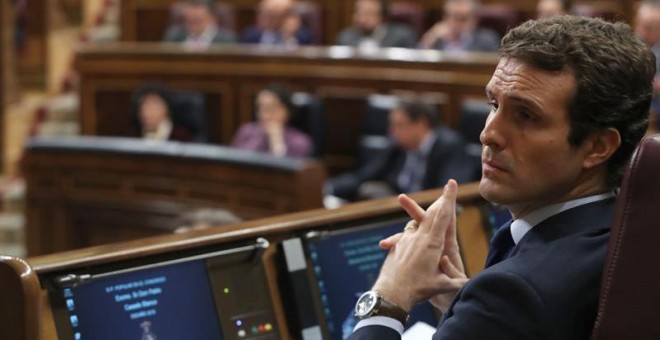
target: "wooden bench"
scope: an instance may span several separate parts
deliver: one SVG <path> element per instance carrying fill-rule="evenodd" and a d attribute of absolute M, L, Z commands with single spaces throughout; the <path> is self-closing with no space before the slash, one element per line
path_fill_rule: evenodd
<path fill-rule="evenodd" d="M 66 307 L 54 306 L 44 285 L 58 275 L 83 271 L 94 272 L 103 268 L 111 268 L 128 263 L 138 264 L 156 259 L 173 261 L 191 252 L 201 253 L 223 246 L 246 244 L 260 237 L 268 240 L 269 244 L 262 257 L 268 285 L 281 339 L 293 339 L 295 332 L 289 329 L 283 304 L 282 288 L 277 268 L 280 264 L 281 251 L 278 246 L 283 240 L 312 231 L 327 230 L 338 230 L 386 220 L 405 218 L 405 214 L 394 197 L 352 204 L 331 211 L 320 209 L 250 221 L 228 227 L 195 231 L 183 235 L 179 234 L 162 236 L 77 250 L 29 259 L 25 262 L 17 258 L 0 257 L 0 298 L 4 301 L 12 301 L 11 305 L 3 303 L 0 309 L 0 338 L 23 339 L 57 339 L 55 320 L 55 311 Z M 473 276 L 482 269 L 488 246 L 488 233 L 484 227 L 483 207 L 486 203 L 479 195 L 476 183 L 459 186 L 458 201 L 463 207 L 457 219 L 459 242 L 468 273 Z M 440 195 L 440 191 L 435 190 L 412 195 L 421 205 L 427 206 Z"/>
<path fill-rule="evenodd" d="M 202 92 L 206 100 L 206 118 L 210 143 L 228 144 L 241 124 L 253 120 L 254 114 L 253 102 L 256 93 L 270 82 L 282 82 L 290 85 L 293 90 L 311 93 L 323 101 L 325 122 L 323 159 L 331 170 L 348 170 L 355 166 L 359 141 L 363 127 L 368 95 L 376 93 L 393 94 L 418 93 L 442 103 L 443 121 L 454 129 L 458 125 L 461 105 L 465 99 L 474 98 L 485 99 L 484 89 L 498 61 L 498 56 L 493 54 L 467 53 L 446 54 L 436 51 L 423 51 L 400 49 L 384 49 L 371 54 L 362 54 L 350 47 L 309 47 L 292 50 L 264 48 L 252 46 L 230 46 L 214 47 L 206 51 L 190 53 L 178 45 L 151 43 L 118 43 L 86 46 L 78 54 L 78 66 L 80 77 L 81 113 L 80 117 L 82 133 L 87 135 L 126 136 L 130 134 L 130 92 L 145 82 L 158 81 L 180 90 L 192 90 Z"/>
<path fill-rule="evenodd" d="M 322 207 L 322 187 L 325 176 L 324 168 L 315 161 L 287 159 L 217 146 L 182 144 L 173 142 L 151 143 L 137 139 L 81 137 L 77 138 L 50 138 L 34 139 L 27 144 L 24 165 L 27 187 L 27 224 L 28 254 L 32 256 L 100 244 L 171 232 L 181 213 L 202 207 L 227 209 L 243 219 L 252 219 Z"/>

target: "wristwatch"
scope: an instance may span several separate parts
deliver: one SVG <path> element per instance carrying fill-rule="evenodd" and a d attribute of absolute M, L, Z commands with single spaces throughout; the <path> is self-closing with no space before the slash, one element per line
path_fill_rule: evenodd
<path fill-rule="evenodd" d="M 359 319 L 365 319 L 374 316 L 383 316 L 392 318 L 398 320 L 404 325 L 408 322 L 409 315 L 403 308 L 382 298 L 377 291 L 368 291 L 361 295 L 356 304 L 354 315 Z"/>

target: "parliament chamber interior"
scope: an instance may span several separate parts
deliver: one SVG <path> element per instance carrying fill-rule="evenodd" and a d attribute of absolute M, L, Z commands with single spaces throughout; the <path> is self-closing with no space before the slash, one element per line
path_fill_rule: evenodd
<path fill-rule="evenodd" d="M 0 232 L 0 339 L 345 339 L 355 328 L 354 301 L 374 284 L 386 255 L 377 242 L 403 230 L 410 219 L 395 196 L 406 192 L 425 209 L 440 196 L 447 178 L 458 180 L 457 237 L 468 278 L 483 270 L 491 236 L 499 226 L 512 218 L 507 209 L 482 199 L 477 186 L 481 175 L 481 132 L 491 108 L 484 90 L 499 60 L 498 50 L 479 46 L 427 44 L 438 23 L 448 16 L 448 2 L 471 2 L 476 28 L 500 38 L 511 28 L 538 15 L 537 1 L 472 0 L 242 0 L 200 1 L 154 0 L 0 0 L 0 146 L 2 153 Z M 360 25 L 358 2 L 388 3 L 377 15 L 390 27 L 401 28 L 408 40 L 397 42 L 385 34 L 350 41 L 351 30 Z M 424 160 L 428 170 L 417 172 L 399 148 L 409 139 L 421 138 L 397 124 L 418 124 L 448 145 Z M 573 2 L 570 13 L 633 23 L 636 7 L 633 1 L 585 0 Z M 413 308 L 408 326 L 424 323 L 435 327 L 443 314 L 427 301 Z M 190 32 L 206 21 L 211 22 L 197 38 Z M 281 3 L 289 4 L 284 14 L 277 12 Z M 655 132 L 654 114 L 649 131 Z"/>

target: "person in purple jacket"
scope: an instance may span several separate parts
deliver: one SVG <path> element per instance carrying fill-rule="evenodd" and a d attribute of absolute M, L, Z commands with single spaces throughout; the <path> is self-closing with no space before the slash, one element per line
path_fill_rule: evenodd
<path fill-rule="evenodd" d="M 312 150 L 310 138 L 304 133 L 286 124 L 293 110 L 293 105 L 290 94 L 283 86 L 272 84 L 261 90 L 257 95 L 255 105 L 257 109 L 257 122 L 247 123 L 240 127 L 232 142 L 233 147 L 281 156 L 295 157 L 299 158 L 309 156 Z"/>

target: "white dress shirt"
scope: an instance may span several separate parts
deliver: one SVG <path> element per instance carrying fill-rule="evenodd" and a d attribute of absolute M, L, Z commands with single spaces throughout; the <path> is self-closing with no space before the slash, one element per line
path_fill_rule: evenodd
<path fill-rule="evenodd" d="M 583 205 L 607 199 L 615 196 L 614 192 L 599 194 L 576 199 L 547 206 L 534 211 L 526 215 L 512 221 L 510 230 L 513 240 L 516 245 L 525 235 L 528 232 L 537 225 L 549 218 L 564 211 Z M 397 320 L 389 317 L 378 316 L 365 319 L 358 322 L 353 331 L 363 327 L 374 325 L 384 326 L 393 329 L 401 334 L 404 328 L 403 324 Z"/>
<path fill-rule="evenodd" d="M 211 44 L 214 38 L 218 31 L 217 25 L 208 25 L 205 29 L 199 36 L 188 35 L 183 44 L 185 49 L 192 50 L 203 50 L 208 48 Z"/>

